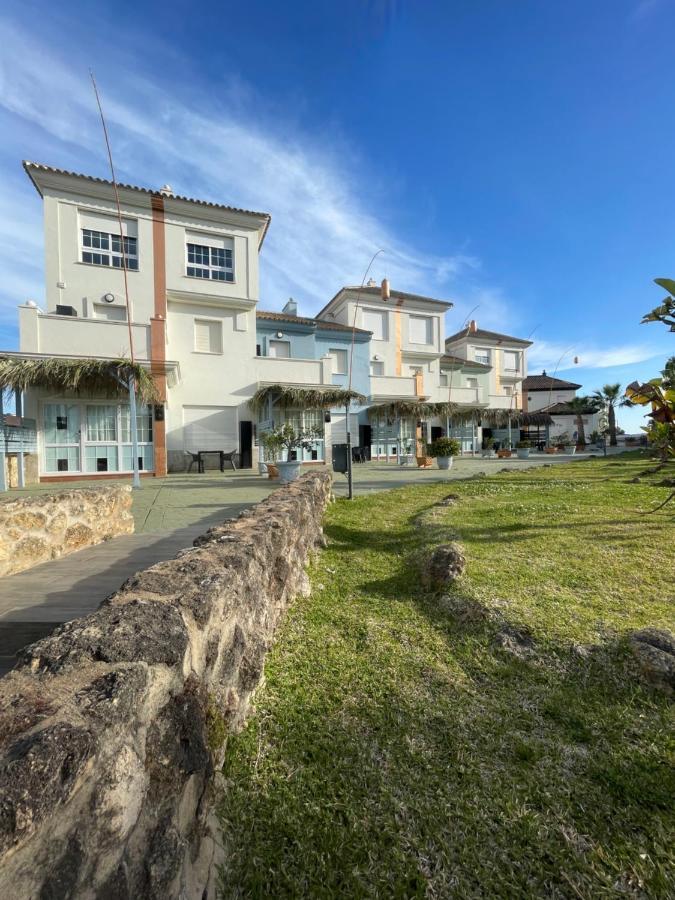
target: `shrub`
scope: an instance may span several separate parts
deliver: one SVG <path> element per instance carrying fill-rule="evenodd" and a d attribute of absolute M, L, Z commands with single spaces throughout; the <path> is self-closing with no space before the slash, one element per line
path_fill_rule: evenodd
<path fill-rule="evenodd" d="M 431 443 L 427 445 L 427 455 L 434 458 L 441 457 L 450 457 L 459 455 L 460 451 L 460 444 L 458 440 L 446 437 L 439 437 Z"/>
<path fill-rule="evenodd" d="M 516 448 L 519 449 L 527 449 L 531 448 L 531 442 L 528 440 L 521 440 L 516 443 Z"/>

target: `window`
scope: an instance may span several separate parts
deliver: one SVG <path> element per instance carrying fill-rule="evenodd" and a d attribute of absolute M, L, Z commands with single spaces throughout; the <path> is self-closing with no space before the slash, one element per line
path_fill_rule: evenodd
<path fill-rule="evenodd" d="M 127 270 L 138 270 L 138 260 L 137 237 L 124 236 L 124 258 L 122 251 L 122 242 L 119 234 L 100 231 L 84 227 L 81 231 L 82 237 L 82 262 L 92 264 L 122 268 L 125 262 Z"/>
<path fill-rule="evenodd" d="M 120 305 L 94 304 L 94 317 L 98 319 L 103 319 L 109 321 L 115 321 L 126 322 L 127 318 L 126 307 Z"/>
<path fill-rule="evenodd" d="M 477 378 L 467 377 L 466 380 L 466 386 L 469 388 L 478 388 L 478 380 Z"/>
<path fill-rule="evenodd" d="M 370 376 L 384 376 L 384 362 L 376 360 L 371 360 L 370 365 Z"/>
<path fill-rule="evenodd" d="M 474 356 L 475 361 L 483 364 L 490 365 L 491 356 L 489 348 L 476 348 Z"/>
<path fill-rule="evenodd" d="M 276 358 L 290 358 L 291 354 L 290 349 L 290 342 L 278 340 L 269 340 L 268 345 L 268 356 Z"/>
<path fill-rule="evenodd" d="M 432 318 L 425 316 L 410 315 L 408 319 L 409 325 L 409 342 L 411 343 L 428 345 L 432 343 Z"/>
<path fill-rule="evenodd" d="M 520 354 L 516 351 L 509 351 L 505 350 L 503 353 L 504 372 L 518 372 L 520 368 Z"/>
<path fill-rule="evenodd" d="M 222 354 L 222 323 L 218 321 L 194 319 L 194 348 L 195 352 L 203 353 L 218 354 Z"/>
<path fill-rule="evenodd" d="M 328 353 L 334 360 L 333 374 L 343 375 L 347 374 L 348 361 L 347 358 L 347 351 L 343 349 L 335 349 L 331 348 Z"/>
<path fill-rule="evenodd" d="M 363 309 L 362 314 L 362 326 L 364 330 L 371 331 L 373 340 L 387 340 L 387 312 L 368 309 Z"/>
<path fill-rule="evenodd" d="M 513 393 L 513 389 L 511 385 L 504 385 L 503 388 L 503 393 L 507 396 L 511 396 Z"/>
<path fill-rule="evenodd" d="M 446 372 L 441 372 L 440 375 L 440 385 L 443 386 L 449 386 L 449 374 Z"/>
<path fill-rule="evenodd" d="M 231 247 L 211 246 L 205 244 L 187 243 L 187 276 L 229 282 L 234 282 L 233 261 L 233 251 Z"/>

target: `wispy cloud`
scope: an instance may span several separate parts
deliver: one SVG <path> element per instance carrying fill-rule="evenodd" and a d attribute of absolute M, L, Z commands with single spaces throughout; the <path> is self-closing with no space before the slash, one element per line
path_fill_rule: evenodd
<path fill-rule="evenodd" d="M 664 0 L 639 0 L 639 1 L 632 10 L 629 15 L 629 19 L 633 21 L 643 20 L 647 18 L 664 4 Z"/>
<path fill-rule="evenodd" d="M 261 306 L 277 309 L 291 293 L 301 300 L 304 312 L 317 311 L 343 283 L 359 283 L 368 259 L 377 248 L 385 248 L 372 273 L 377 279 L 386 273 L 396 287 L 447 296 L 458 274 L 477 268 L 477 260 L 462 252 L 437 257 L 406 239 L 388 218 L 384 194 L 336 134 L 337 151 L 330 136 L 295 132 L 281 119 L 254 117 L 255 99 L 250 92 L 238 90 L 244 101 L 228 107 L 209 91 L 205 106 L 196 99 L 181 99 L 170 83 L 161 85 L 137 72 L 127 76 L 101 70 L 98 74 L 121 178 L 157 187 L 169 181 L 177 192 L 272 213 L 272 226 L 261 257 Z M 0 41 L 4 49 L 0 69 L 0 106 L 18 129 L 40 130 L 44 152 L 41 162 L 106 175 L 101 136 L 85 62 L 76 54 L 57 54 L 16 24 L 0 21 Z M 11 257 L 2 260 L 13 288 L 25 295 L 32 282 Z M 27 228 L 35 223 L 29 218 L 21 229 L 31 256 L 33 251 Z"/>
<path fill-rule="evenodd" d="M 600 348 L 590 344 L 580 343 L 576 345 L 567 345 L 538 340 L 530 350 L 528 356 L 528 362 L 531 372 L 544 367 L 550 371 L 558 367 L 559 372 L 571 369 L 575 364 L 573 359 L 578 358 L 578 364 L 584 368 L 612 368 L 639 363 L 657 357 L 659 353 L 652 344 L 627 344 Z"/>

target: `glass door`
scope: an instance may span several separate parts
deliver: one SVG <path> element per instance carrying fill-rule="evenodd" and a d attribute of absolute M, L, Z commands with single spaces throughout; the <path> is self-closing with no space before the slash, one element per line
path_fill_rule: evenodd
<path fill-rule="evenodd" d="M 81 441 L 81 418 L 79 405 L 62 403 L 44 405 L 45 473 L 77 472 L 81 471 L 80 451 Z"/>

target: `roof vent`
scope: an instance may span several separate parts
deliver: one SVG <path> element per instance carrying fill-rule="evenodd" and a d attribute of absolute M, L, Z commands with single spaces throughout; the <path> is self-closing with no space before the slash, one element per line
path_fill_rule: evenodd
<path fill-rule="evenodd" d="M 368 281 L 366 286 L 369 287 L 374 287 L 377 285 L 376 284 L 375 280 L 371 277 Z"/>
<path fill-rule="evenodd" d="M 543 369 L 542 372 L 542 376 L 546 376 L 546 374 L 547 374 L 545 369 Z"/>
<path fill-rule="evenodd" d="M 298 316 L 298 307 L 297 302 L 290 296 L 288 300 L 281 312 L 291 316 Z"/>
<path fill-rule="evenodd" d="M 173 191 L 171 185 L 167 184 L 165 184 L 160 190 L 160 194 L 164 196 L 171 196 L 173 195 Z"/>

